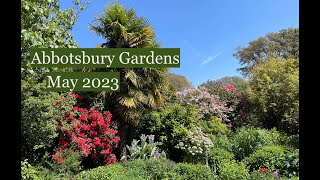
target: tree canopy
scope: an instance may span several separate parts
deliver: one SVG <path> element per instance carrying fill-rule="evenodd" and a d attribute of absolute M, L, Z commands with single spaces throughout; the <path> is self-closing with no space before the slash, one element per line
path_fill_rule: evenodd
<path fill-rule="evenodd" d="M 245 75 L 249 75 L 253 70 L 254 66 L 258 65 L 262 63 L 267 59 L 271 57 L 279 57 L 282 59 L 299 58 L 299 28 L 288 28 L 275 33 L 269 33 L 266 35 L 255 40 L 249 42 L 247 47 L 239 47 L 233 55 L 239 60 L 240 64 L 245 66 L 238 68 L 241 72 L 241 73 Z"/>
<path fill-rule="evenodd" d="M 249 98 L 255 115 L 259 122 L 261 122 L 264 127 L 269 128 L 275 127 L 285 132 L 294 134 L 299 132 L 299 66 L 298 68 L 299 60 L 295 59 L 289 59 L 284 61 L 280 58 L 270 58 L 264 63 L 254 68 L 248 92 Z"/>

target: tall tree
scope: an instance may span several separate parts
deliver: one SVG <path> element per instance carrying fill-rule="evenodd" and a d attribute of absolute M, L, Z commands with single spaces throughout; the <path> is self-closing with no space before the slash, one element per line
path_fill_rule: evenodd
<path fill-rule="evenodd" d="M 250 75 L 254 67 L 254 66 L 258 65 L 262 63 L 267 59 L 271 57 L 279 57 L 282 59 L 299 58 L 299 28 L 288 28 L 275 33 L 269 33 L 266 35 L 255 40 L 249 42 L 248 47 L 239 47 L 233 55 L 240 61 L 241 65 L 246 65 L 238 69 L 244 75 Z"/>
<path fill-rule="evenodd" d="M 251 78 L 248 92 L 253 114 L 256 118 L 257 122 L 260 122 L 264 127 L 269 128 L 275 127 L 278 129 L 288 133 L 295 134 L 299 132 L 299 60 L 295 59 L 289 59 L 285 61 L 279 58 L 271 58 L 264 63 L 255 67 Z"/>
<path fill-rule="evenodd" d="M 192 88 L 193 86 L 191 82 L 184 76 L 177 74 L 172 73 L 168 73 L 168 81 L 170 88 L 171 88 L 175 91 L 181 91 L 188 88 Z"/>
<path fill-rule="evenodd" d="M 126 144 L 131 142 L 139 124 L 143 113 L 153 108 L 160 106 L 164 99 L 164 94 L 167 88 L 166 78 L 167 68 L 119 68 L 117 69 L 101 69 L 98 71 L 116 71 L 120 72 L 120 92 L 113 92 L 105 95 L 105 107 L 115 115 L 114 117 L 119 124 L 120 142 L 120 157 L 126 157 Z M 103 48 L 154 48 L 159 47 L 152 28 L 146 19 L 142 17 L 138 17 L 136 13 L 133 9 L 127 9 L 118 3 L 113 3 L 108 5 L 102 15 L 95 18 L 96 24 L 90 26 L 93 31 L 104 38 L 107 41 L 100 46 Z"/>

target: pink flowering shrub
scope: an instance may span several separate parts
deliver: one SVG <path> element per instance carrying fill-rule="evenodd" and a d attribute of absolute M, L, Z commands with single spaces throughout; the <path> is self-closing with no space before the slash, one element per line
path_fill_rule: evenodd
<path fill-rule="evenodd" d="M 209 93 L 205 87 L 202 86 L 196 89 L 195 88 L 187 89 L 181 92 L 177 92 L 176 94 L 178 102 L 179 102 L 186 105 L 190 104 L 194 106 L 197 110 L 198 108 L 200 118 L 205 119 L 211 118 L 210 117 L 210 116 L 214 116 L 218 117 L 222 119 L 226 122 L 230 122 L 230 119 L 229 119 L 227 114 L 232 111 L 233 111 L 232 107 L 227 107 L 227 105 L 225 102 L 221 101 L 219 96 L 215 95 Z"/>

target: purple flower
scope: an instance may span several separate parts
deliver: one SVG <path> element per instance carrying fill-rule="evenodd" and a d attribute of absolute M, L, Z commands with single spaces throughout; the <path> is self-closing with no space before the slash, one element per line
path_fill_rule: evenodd
<path fill-rule="evenodd" d="M 161 154 L 157 151 L 155 154 L 156 157 L 159 157 L 160 155 Z"/>
<path fill-rule="evenodd" d="M 279 173 L 278 172 L 274 172 L 272 175 L 275 179 L 279 179 Z"/>

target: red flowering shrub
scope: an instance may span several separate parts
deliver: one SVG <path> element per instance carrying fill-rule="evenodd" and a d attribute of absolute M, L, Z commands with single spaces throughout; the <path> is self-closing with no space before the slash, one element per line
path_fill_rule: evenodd
<path fill-rule="evenodd" d="M 222 90 L 231 91 L 236 91 L 236 87 L 234 85 L 230 84 L 225 84 L 220 87 Z"/>
<path fill-rule="evenodd" d="M 118 131 L 112 128 L 113 123 L 111 120 L 112 116 L 109 111 L 104 112 L 104 114 L 98 111 L 92 109 L 88 110 L 85 108 L 81 108 L 77 106 L 74 106 L 71 112 L 66 113 L 65 118 L 59 124 L 57 128 L 60 135 L 59 138 L 59 146 L 56 150 L 56 152 L 53 156 L 53 159 L 59 163 L 62 163 L 64 159 L 63 155 L 63 151 L 69 148 L 79 151 L 84 158 L 88 158 L 94 161 L 99 163 L 110 164 L 116 162 L 116 157 L 112 154 L 113 150 L 117 147 L 120 137 L 116 135 Z M 76 98 L 82 99 L 82 96 L 76 95 L 71 95 Z"/>

